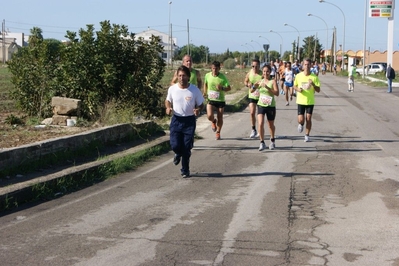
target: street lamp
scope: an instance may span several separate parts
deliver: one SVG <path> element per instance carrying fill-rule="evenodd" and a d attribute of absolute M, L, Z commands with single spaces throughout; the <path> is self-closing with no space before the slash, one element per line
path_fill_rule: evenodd
<path fill-rule="evenodd" d="M 249 45 L 251 47 L 254 54 L 254 58 L 255 56 L 255 49 L 251 44 L 247 43 L 245 43 L 245 45 Z"/>
<path fill-rule="evenodd" d="M 300 50 L 299 46 L 300 34 L 299 30 L 295 27 L 286 23 L 285 22 L 284 26 L 288 26 L 293 28 L 297 31 L 298 35 L 297 48 L 297 58 L 300 62 Z"/>
<path fill-rule="evenodd" d="M 261 44 L 259 42 L 252 40 L 250 41 L 253 42 L 254 42 L 258 44 L 261 48 L 261 58 L 262 56 L 262 52 L 263 48 Z"/>
<path fill-rule="evenodd" d="M 168 2 L 169 6 L 169 25 L 168 23 L 169 27 L 169 45 L 170 47 L 169 56 L 168 65 L 169 63 L 169 59 L 172 65 L 172 34 L 171 17 L 171 7 L 172 1 L 170 1 Z M 173 68 L 173 65 L 172 66 Z"/>
<path fill-rule="evenodd" d="M 269 58 L 268 53 L 269 55 L 268 49 L 270 48 L 265 49 L 267 48 L 263 47 L 261 47 L 265 50 L 265 59 L 266 63 L 269 59 L 268 56 Z M 257 37 L 265 39 L 268 41 L 269 48 L 270 47 L 271 42 L 270 41 L 270 40 L 265 37 L 264 37 L 260 35 Z"/>
<path fill-rule="evenodd" d="M 343 16 L 343 36 L 342 53 L 342 69 L 344 69 L 344 59 L 345 43 L 345 15 L 341 8 L 334 4 L 326 1 L 324 0 L 319 0 L 320 3 L 326 3 L 334 6 L 340 10 Z"/>
<path fill-rule="evenodd" d="M 275 33 L 279 35 L 281 39 L 280 50 L 280 57 L 282 57 L 282 51 L 283 41 L 283 37 L 277 32 L 272 30 L 268 31 L 271 32 Z"/>
<path fill-rule="evenodd" d="M 249 48 L 245 45 L 247 44 L 243 44 L 240 46 L 245 47 L 248 49 Z M 248 50 L 247 54 L 248 52 L 248 61 L 249 61 L 249 57 L 250 55 Z M 249 63 L 250 62 L 248 62 L 248 63 Z"/>
<path fill-rule="evenodd" d="M 327 57 L 328 43 L 328 26 L 325 20 L 320 17 L 310 13 L 307 13 L 307 16 L 313 16 L 318 18 L 323 21 L 326 26 L 327 34 L 326 43 L 325 54 L 325 58 Z"/>

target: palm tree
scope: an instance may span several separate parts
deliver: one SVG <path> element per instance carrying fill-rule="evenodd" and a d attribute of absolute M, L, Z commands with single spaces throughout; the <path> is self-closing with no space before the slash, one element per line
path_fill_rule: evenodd
<path fill-rule="evenodd" d="M 30 30 L 31 36 L 30 34 L 29 39 L 28 41 L 30 46 L 34 46 L 38 43 L 42 41 L 43 41 L 42 29 L 38 27 L 34 27 Z"/>

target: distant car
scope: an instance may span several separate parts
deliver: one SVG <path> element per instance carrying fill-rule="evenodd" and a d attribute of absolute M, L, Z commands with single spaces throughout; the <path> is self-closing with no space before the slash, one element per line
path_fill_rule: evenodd
<path fill-rule="evenodd" d="M 383 65 L 385 72 L 387 68 L 387 63 L 385 62 L 372 62 L 369 64 L 379 64 Z"/>
<path fill-rule="evenodd" d="M 363 70 L 365 74 L 366 75 L 373 75 L 380 72 L 385 72 L 386 69 L 383 64 L 379 63 L 371 63 L 373 64 L 369 64 L 363 68 L 360 67 L 356 69 L 357 76 L 358 75 L 363 75 Z"/>

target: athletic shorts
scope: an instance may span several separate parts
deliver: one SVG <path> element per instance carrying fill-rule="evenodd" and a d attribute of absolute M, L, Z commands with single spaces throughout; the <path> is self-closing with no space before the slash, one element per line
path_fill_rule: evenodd
<path fill-rule="evenodd" d="M 286 82 L 285 80 L 284 85 L 288 87 L 293 87 L 293 82 Z"/>
<path fill-rule="evenodd" d="M 312 114 L 314 106 L 315 105 L 302 105 L 298 104 L 298 115 L 304 115 L 305 112 L 305 110 L 307 114 Z"/>
<path fill-rule="evenodd" d="M 226 104 L 227 103 L 223 102 L 213 101 L 209 100 L 208 103 L 209 104 L 217 108 L 224 108 Z"/>
<path fill-rule="evenodd" d="M 274 121 L 276 116 L 276 107 L 263 107 L 258 105 L 257 107 L 257 111 L 258 115 L 266 115 L 268 121 Z"/>
<path fill-rule="evenodd" d="M 255 99 L 249 98 L 249 103 L 253 103 L 257 104 L 259 100 L 257 99 Z"/>

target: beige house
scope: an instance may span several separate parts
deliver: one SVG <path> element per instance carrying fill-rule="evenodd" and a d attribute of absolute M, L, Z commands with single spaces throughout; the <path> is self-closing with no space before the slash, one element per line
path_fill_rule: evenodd
<path fill-rule="evenodd" d="M 347 67 L 348 63 L 355 62 L 359 66 L 366 65 L 373 62 L 387 62 L 387 51 L 383 51 L 383 52 L 377 50 L 373 51 L 370 51 L 366 50 L 365 53 L 365 61 L 363 64 L 363 50 L 356 50 L 358 51 L 351 50 L 347 50 L 344 54 L 348 56 L 345 60 L 345 64 Z M 399 51 L 394 51 L 393 53 L 392 62 L 392 66 L 395 70 L 399 70 Z M 337 60 L 340 61 L 342 60 L 342 50 L 337 50 L 336 53 Z M 324 53 L 328 54 L 327 55 L 327 56 L 331 54 L 330 50 L 324 51 L 323 49 L 323 55 L 321 55 L 322 62 L 324 57 Z M 338 64 L 338 69 L 340 66 L 340 64 Z"/>
<path fill-rule="evenodd" d="M 0 60 L 1 62 L 5 62 L 11 59 L 13 54 L 18 51 L 19 47 L 20 48 L 15 41 L 15 39 L 13 38 L 5 38 L 3 41 L 1 38 L 0 43 Z"/>
<path fill-rule="evenodd" d="M 150 41 L 152 36 L 157 36 L 161 39 L 161 44 L 164 48 L 164 52 L 162 54 L 162 58 L 169 64 L 172 62 L 171 59 L 176 51 L 178 47 L 177 44 L 177 38 L 170 38 L 169 35 L 159 31 L 152 29 L 148 28 L 147 30 L 139 33 L 136 33 L 135 36 L 137 38 L 142 38 L 146 41 Z"/>

